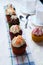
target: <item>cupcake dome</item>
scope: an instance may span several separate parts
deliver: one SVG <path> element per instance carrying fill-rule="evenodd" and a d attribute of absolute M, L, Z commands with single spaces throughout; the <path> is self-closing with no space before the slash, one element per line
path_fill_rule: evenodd
<path fill-rule="evenodd" d="M 16 14 L 14 8 L 13 9 L 12 5 L 8 5 L 6 11 L 6 15 L 9 15 Z"/>
<path fill-rule="evenodd" d="M 11 21 L 11 15 L 16 15 L 15 7 L 14 9 L 12 6 L 13 5 L 8 5 L 6 11 L 6 15 L 7 21 Z"/>

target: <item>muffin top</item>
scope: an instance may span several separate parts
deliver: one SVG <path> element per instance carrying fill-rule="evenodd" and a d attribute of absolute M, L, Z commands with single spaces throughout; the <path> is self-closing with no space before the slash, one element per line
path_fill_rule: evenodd
<path fill-rule="evenodd" d="M 12 15 L 11 17 L 12 21 L 13 19 L 17 19 L 18 18 L 17 15 Z"/>
<path fill-rule="evenodd" d="M 37 35 L 35 36 L 39 36 L 43 35 L 43 29 L 38 27 L 35 27 L 37 28 L 33 29 L 32 34 Z"/>
<path fill-rule="evenodd" d="M 10 28 L 10 32 L 14 33 L 13 34 L 17 33 L 22 29 L 18 26 L 20 25 L 12 25 Z"/>
<path fill-rule="evenodd" d="M 6 10 L 6 14 L 9 15 L 16 14 L 14 8 L 13 9 L 12 5 L 8 5 Z"/>
<path fill-rule="evenodd" d="M 24 45 L 25 43 L 25 41 L 21 35 L 17 35 L 19 36 L 13 38 L 12 42 L 11 42 L 14 47 L 20 47 Z"/>

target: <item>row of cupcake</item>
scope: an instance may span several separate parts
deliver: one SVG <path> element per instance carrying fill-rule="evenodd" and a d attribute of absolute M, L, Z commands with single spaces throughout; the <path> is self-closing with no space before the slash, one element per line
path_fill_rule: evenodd
<path fill-rule="evenodd" d="M 24 53 L 26 49 L 26 43 L 23 37 L 22 36 L 22 31 L 19 24 L 20 24 L 19 19 L 17 16 L 15 8 L 11 5 L 8 5 L 6 11 L 6 16 L 9 27 L 9 31 L 11 39 L 11 45 L 13 53 L 17 55 L 20 55 Z"/>

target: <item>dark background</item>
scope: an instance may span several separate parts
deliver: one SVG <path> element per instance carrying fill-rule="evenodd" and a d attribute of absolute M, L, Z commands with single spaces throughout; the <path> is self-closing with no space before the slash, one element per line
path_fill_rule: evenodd
<path fill-rule="evenodd" d="M 43 5 L 43 0 L 41 0 L 40 1 Z"/>

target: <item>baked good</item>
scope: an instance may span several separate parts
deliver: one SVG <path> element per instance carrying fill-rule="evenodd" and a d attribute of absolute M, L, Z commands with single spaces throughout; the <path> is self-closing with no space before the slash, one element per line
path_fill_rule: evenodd
<path fill-rule="evenodd" d="M 17 55 L 21 55 L 25 52 L 26 48 L 26 43 L 22 36 L 20 35 L 16 36 L 18 37 L 14 37 L 11 43 L 13 53 Z"/>
<path fill-rule="evenodd" d="M 22 35 L 22 31 L 20 27 L 18 26 L 20 25 L 12 25 L 10 28 L 9 33 L 10 31 L 11 41 L 14 37 L 15 36 Z"/>
<path fill-rule="evenodd" d="M 15 25 L 15 24 L 19 25 L 19 19 L 16 15 L 12 15 L 11 18 L 11 23 Z"/>
<path fill-rule="evenodd" d="M 43 29 L 36 27 L 38 28 L 35 28 L 32 32 L 32 40 L 36 42 L 42 42 L 43 40 Z"/>
<path fill-rule="evenodd" d="M 17 15 L 12 15 L 11 17 L 11 21 L 9 21 L 9 26 L 11 27 L 13 25 L 19 25 L 20 21 L 19 23 L 19 17 L 18 19 Z"/>
<path fill-rule="evenodd" d="M 10 21 L 11 20 L 11 16 L 14 15 L 16 15 L 15 7 L 14 9 L 12 5 L 8 5 L 6 9 L 6 15 L 7 21 Z"/>

